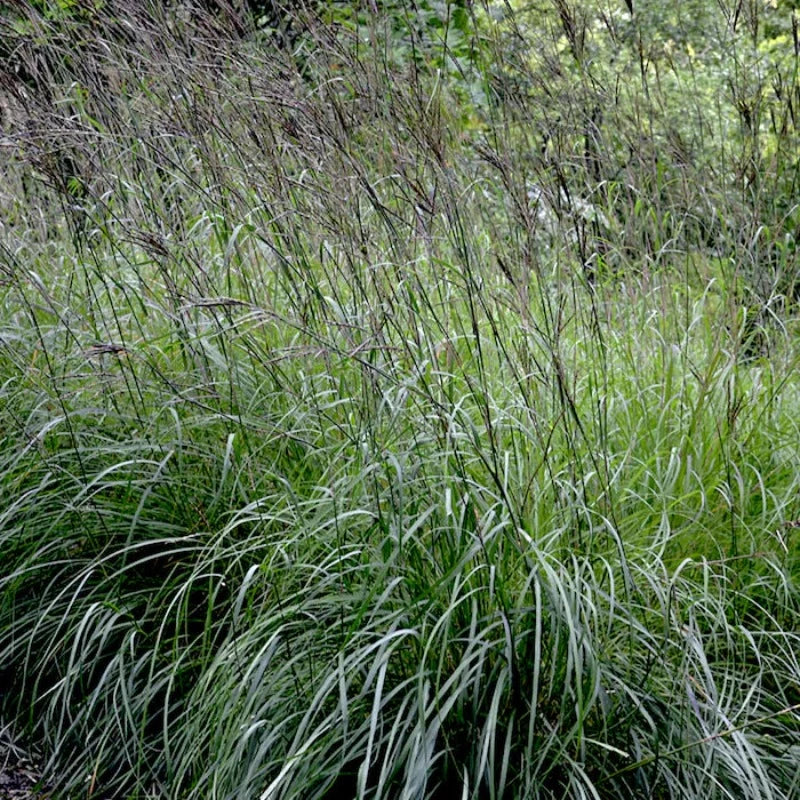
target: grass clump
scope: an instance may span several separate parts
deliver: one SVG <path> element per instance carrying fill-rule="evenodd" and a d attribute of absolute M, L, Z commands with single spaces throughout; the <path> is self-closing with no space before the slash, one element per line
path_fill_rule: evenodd
<path fill-rule="evenodd" d="M 743 130 L 738 163 L 701 118 L 691 160 L 668 136 L 688 135 L 672 111 L 686 76 L 676 56 L 669 83 L 650 87 L 646 68 L 625 84 L 629 99 L 606 107 L 613 75 L 593 73 L 588 51 L 609 46 L 591 22 L 600 6 L 554 3 L 555 14 L 528 21 L 454 3 L 443 17 L 430 8 L 381 16 L 308 7 L 289 24 L 263 27 L 195 6 L 18 12 L 2 22 L 20 40 L 5 142 L 0 338 L 0 548 L 0 668 L 2 713 L 42 745 L 56 796 L 216 798 L 632 797 L 791 798 L 800 789 L 797 382 L 790 215 L 767 247 L 738 235 L 784 202 L 786 129 L 767 144 Z M 619 31 L 621 60 L 647 19 Z M 754 167 L 761 183 L 742 194 L 739 167 Z M 743 46 L 734 25 L 718 48 Z M 719 126 L 738 108 L 717 109 Z"/>

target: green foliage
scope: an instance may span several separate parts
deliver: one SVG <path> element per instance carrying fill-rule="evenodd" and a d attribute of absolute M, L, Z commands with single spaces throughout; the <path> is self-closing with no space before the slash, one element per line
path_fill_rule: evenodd
<path fill-rule="evenodd" d="M 655 260 L 665 243 L 718 256 L 725 245 L 736 268 L 745 270 L 759 306 L 768 305 L 773 292 L 791 293 L 796 282 L 794 199 L 798 170 L 795 115 L 798 54 L 796 13 L 786 4 L 760 3 L 717 5 L 698 0 L 669 4 L 648 1 L 614 4 L 555 0 L 537 4 L 489 4 L 484 29 L 493 32 L 493 57 L 486 60 L 503 113 L 519 125 L 520 152 L 528 151 L 527 173 L 552 196 L 565 193 L 596 202 L 612 187 L 616 206 L 604 209 L 612 230 L 588 227 L 578 247 L 582 258 L 614 263 L 617 242 Z M 643 228 L 644 240 L 618 236 L 633 208 L 643 204 L 656 210 L 662 229 Z M 740 232 L 737 239 L 719 228 L 723 225 Z"/>
<path fill-rule="evenodd" d="M 29 4 L 31 9 L 39 13 L 45 20 L 52 21 L 69 20 L 83 22 L 87 22 L 103 11 L 106 5 L 105 0 L 32 0 Z"/>

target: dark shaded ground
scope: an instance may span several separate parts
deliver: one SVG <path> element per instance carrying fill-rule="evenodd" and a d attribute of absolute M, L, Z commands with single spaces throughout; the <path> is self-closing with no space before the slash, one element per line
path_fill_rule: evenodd
<path fill-rule="evenodd" d="M 48 796 L 47 792 L 36 788 L 40 778 L 35 759 L 19 747 L 15 742 L 12 734 L 7 727 L 0 726 L 0 800 L 45 800 Z"/>

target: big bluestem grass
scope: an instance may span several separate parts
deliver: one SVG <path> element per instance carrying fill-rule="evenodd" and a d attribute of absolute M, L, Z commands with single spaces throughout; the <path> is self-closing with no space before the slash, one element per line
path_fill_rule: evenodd
<path fill-rule="evenodd" d="M 230 43 L 205 16 L 154 19 L 140 15 L 136 46 L 108 27 L 73 85 L 60 73 L 50 77 L 58 102 L 17 129 L 5 183 L 0 351 L 2 598 L 0 632 L 3 713 L 42 745 L 56 796 L 229 798 L 616 797 L 790 798 L 800 790 L 800 667 L 798 663 L 798 385 L 791 316 L 766 327 L 770 357 L 743 351 L 752 330 L 717 256 L 673 237 L 676 213 L 694 213 L 632 159 L 630 181 L 595 187 L 592 218 L 561 210 L 559 161 L 533 163 L 513 98 L 492 101 L 478 131 L 463 123 L 446 76 L 385 50 L 389 28 L 374 20 L 366 38 L 310 23 L 293 54 L 250 42 Z M 65 151 L 79 172 L 64 179 Z M 53 46 L 77 47 L 66 31 Z"/>

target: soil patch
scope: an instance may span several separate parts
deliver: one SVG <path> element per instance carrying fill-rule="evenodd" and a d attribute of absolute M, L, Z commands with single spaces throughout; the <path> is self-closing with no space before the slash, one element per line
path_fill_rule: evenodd
<path fill-rule="evenodd" d="M 0 800 L 44 800 L 49 796 L 41 787 L 41 777 L 36 759 L 16 744 L 8 728 L 0 725 Z"/>

